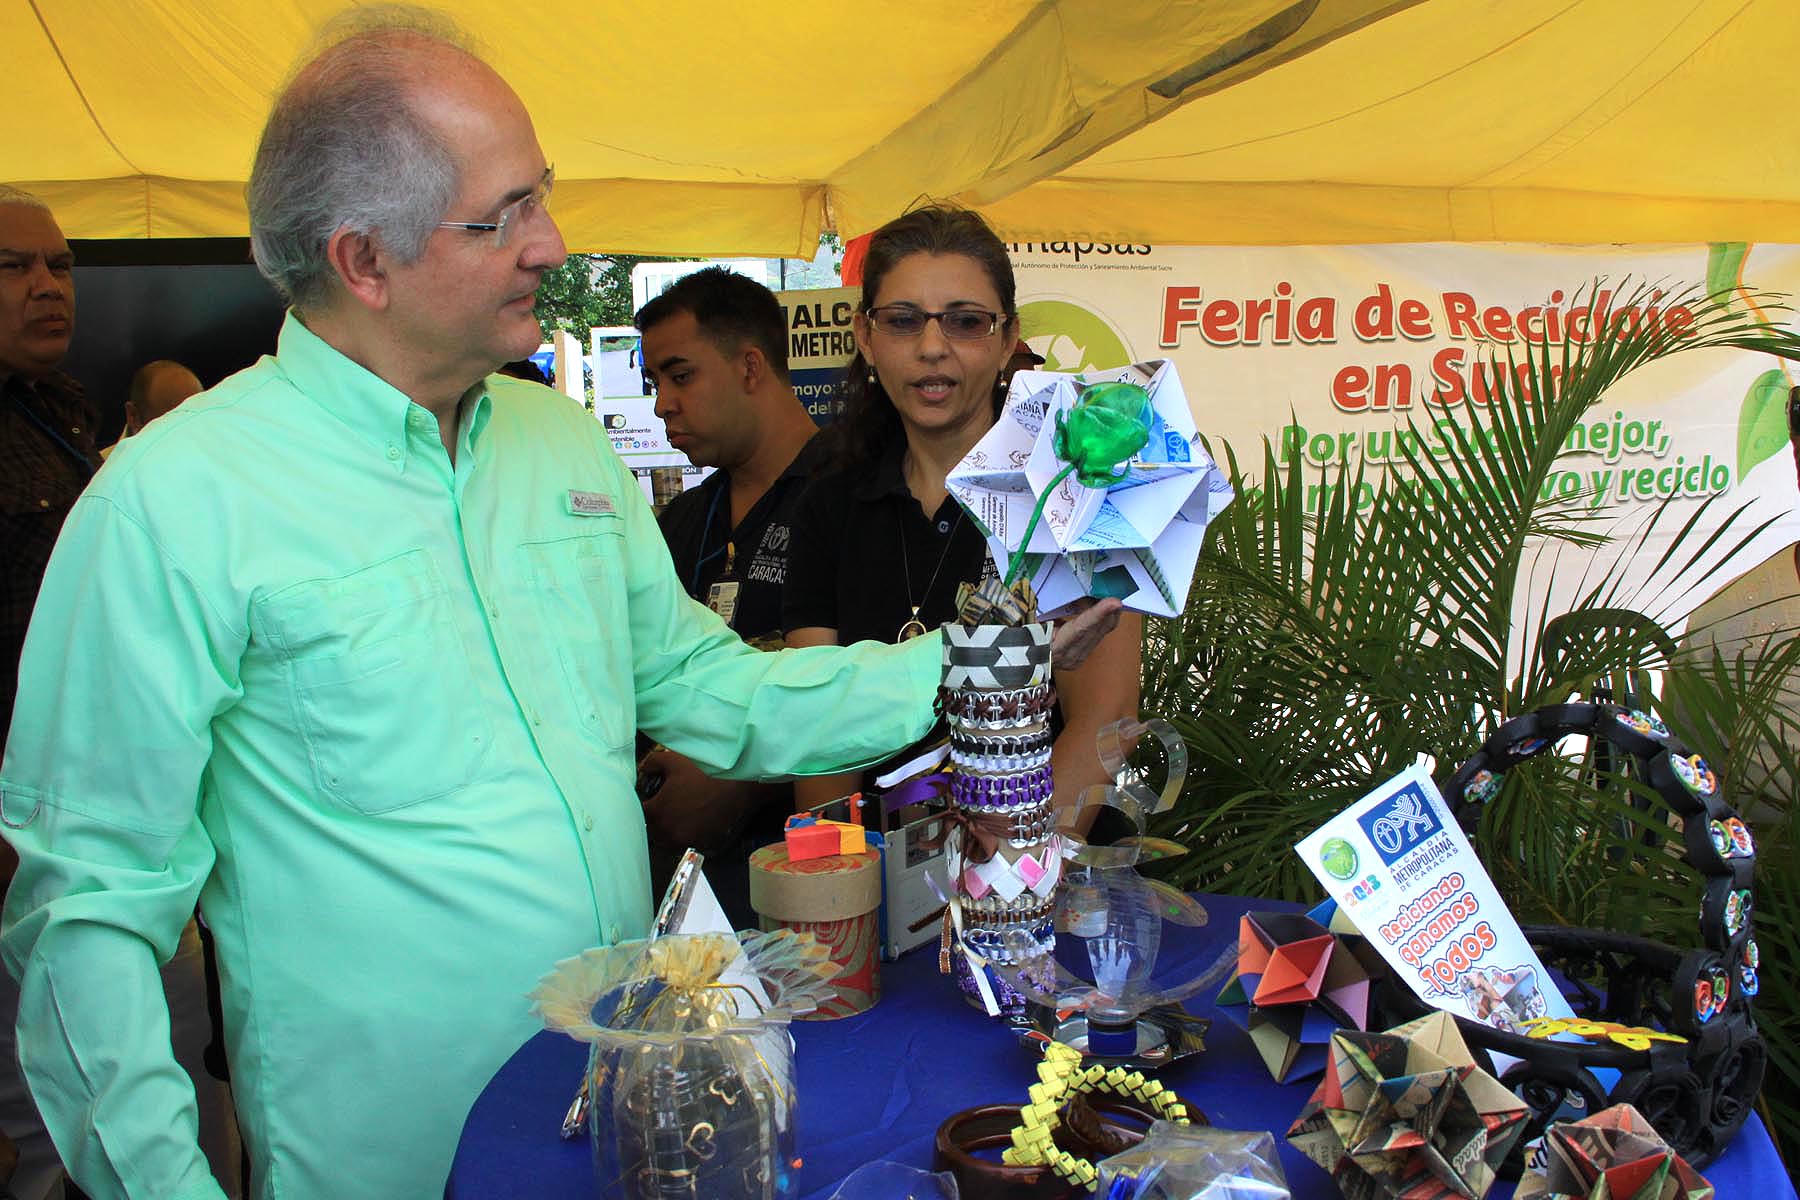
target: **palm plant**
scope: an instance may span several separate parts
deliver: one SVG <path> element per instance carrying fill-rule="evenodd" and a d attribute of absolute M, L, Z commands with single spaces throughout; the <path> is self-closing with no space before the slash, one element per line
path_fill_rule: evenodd
<path fill-rule="evenodd" d="M 1655 328 L 1605 324 L 1585 343 L 1532 343 L 1491 367 L 1492 404 L 1460 414 L 1461 433 L 1436 446 L 1430 430 L 1399 439 L 1407 466 L 1375 478 L 1356 463 L 1309 473 L 1297 458 L 1283 465 L 1266 441 L 1254 479 L 1227 447 L 1224 459 L 1242 498 L 1215 521 L 1183 616 L 1147 629 L 1142 708 L 1171 719 L 1189 746 L 1191 768 L 1181 799 L 1152 829 L 1191 847 L 1168 872 L 1183 887 L 1308 901 L 1319 892 L 1293 844 L 1425 752 L 1447 777 L 1506 717 L 1564 699 L 1635 667 L 1663 671 L 1663 706 L 1679 700 L 1678 733 L 1719 768 L 1759 834 L 1759 935 L 1770 963 L 1800 959 L 1800 881 L 1775 865 L 1794 862 L 1797 806 L 1759 768 L 1795 740 L 1777 691 L 1800 665 L 1800 636 L 1788 629 L 1755 656 L 1678 656 L 1656 620 L 1683 597 L 1718 585 L 1714 566 L 1760 533 L 1743 508 L 1729 512 L 1703 537 L 1694 501 L 1666 502 L 1636 535 L 1608 548 L 1585 497 L 1557 500 L 1546 487 L 1573 429 L 1610 387 L 1631 370 L 1671 355 L 1724 345 L 1800 360 L 1800 336 L 1690 294 L 1697 320 L 1683 337 Z M 1477 849 L 1520 919 L 1615 929 L 1682 945 L 1696 945 L 1697 883 L 1675 854 L 1646 851 L 1646 840 L 1680 841 L 1666 814 L 1643 804 L 1630 781 L 1569 757 L 1512 774 L 1477 831 Z M 1775 983 L 1757 1001 L 1771 1051 L 1770 1081 L 1800 1079 L 1800 1006 L 1791 983 Z M 1563 614 L 1523 604 L 1533 563 L 1572 544 L 1597 561 Z M 1800 1145 L 1800 1109 L 1793 1083 L 1770 1083 L 1775 1128 Z M 1623 565 L 1667 538 L 1647 583 L 1626 587 Z M 1756 804 L 1740 790 L 1746 779 L 1764 791 Z M 1643 292 L 1615 303 L 1643 304 Z"/>

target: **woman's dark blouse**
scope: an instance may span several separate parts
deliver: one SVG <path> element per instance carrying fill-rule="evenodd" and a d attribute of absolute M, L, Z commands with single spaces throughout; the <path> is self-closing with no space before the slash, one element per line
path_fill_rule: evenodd
<path fill-rule="evenodd" d="M 826 468 L 810 480 L 796 512 L 782 611 L 784 631 L 813 626 L 836 629 L 839 644 L 871 639 L 891 643 L 912 615 L 911 604 L 920 604 L 918 618 L 928 630 L 955 619 L 959 590 L 993 572 L 981 531 L 950 496 L 928 517 L 907 488 L 901 466 L 904 442 L 896 439 L 872 466 L 860 469 Z"/>

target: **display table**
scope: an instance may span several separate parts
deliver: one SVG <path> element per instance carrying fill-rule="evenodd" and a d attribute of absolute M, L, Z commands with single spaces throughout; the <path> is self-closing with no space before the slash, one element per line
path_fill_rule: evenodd
<path fill-rule="evenodd" d="M 827 1200 L 843 1176 L 864 1163 L 885 1159 L 921 1168 L 930 1167 L 934 1130 L 952 1112 L 983 1103 L 1022 1103 L 1034 1078 L 1034 1057 L 999 1024 L 966 1004 L 949 980 L 938 975 L 936 952 L 925 947 L 882 967 L 882 998 L 874 1010 L 835 1022 L 796 1022 L 801 1200 Z M 559 1034 L 543 1033 L 526 1043 L 492 1079 L 467 1119 L 445 1196 L 457 1200 L 590 1200 L 595 1195 L 588 1140 L 560 1141 L 556 1132 L 586 1066 L 587 1047 Z M 1209 993 L 1191 999 L 1191 1010 L 1215 1018 L 1206 1052 L 1171 1065 L 1157 1076 L 1197 1106 L 1220 1128 L 1285 1130 L 1310 1095 L 1317 1078 L 1284 1085 L 1273 1083 L 1244 1032 L 1214 1012 Z M 1783 1200 L 1797 1196 L 1759 1118 L 1754 1114 L 1726 1154 L 1705 1171 L 1722 1196 Z M 1168 926 L 1158 972 L 1172 978 L 1191 975 L 1235 942 L 1239 915 L 1251 908 L 1294 907 L 1215 895 L 1203 898 L 1212 922 L 1199 930 Z M 1326 1200 L 1339 1194 L 1325 1173 L 1281 1141 L 1283 1163 L 1294 1197 Z M 1501 1183 L 1489 1196 L 1510 1197 L 1512 1185 Z"/>

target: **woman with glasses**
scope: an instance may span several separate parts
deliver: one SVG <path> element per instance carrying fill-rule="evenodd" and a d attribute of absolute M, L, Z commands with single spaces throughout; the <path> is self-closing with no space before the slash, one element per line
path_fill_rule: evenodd
<path fill-rule="evenodd" d="M 848 369 L 841 414 L 827 432 L 832 466 L 812 480 L 799 506 L 784 591 L 783 622 L 789 646 L 845 644 L 860 640 L 901 641 L 955 619 L 961 596 L 994 570 L 981 531 L 946 491 L 946 476 L 993 424 L 1002 409 L 1004 369 L 1018 340 L 1014 277 L 1004 245 L 976 213 L 934 205 L 914 210 L 882 227 L 869 240 L 855 334 L 858 351 Z M 1141 618 L 1125 613 L 1118 626 L 1077 670 L 1057 670 L 1055 682 L 1060 701 L 1052 759 L 1058 804 L 1070 804 L 1086 786 L 1107 780 L 1096 753 L 1095 734 L 1111 721 L 1137 714 Z M 869 780 L 852 774 L 797 781 L 796 803 L 805 808 L 862 788 Z"/>

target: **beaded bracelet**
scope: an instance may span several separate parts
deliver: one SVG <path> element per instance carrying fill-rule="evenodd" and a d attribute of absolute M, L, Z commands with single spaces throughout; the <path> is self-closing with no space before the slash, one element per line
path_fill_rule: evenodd
<path fill-rule="evenodd" d="M 1079 1158 L 1057 1146 L 1053 1139 L 1063 1105 L 1069 1097 L 1101 1090 L 1146 1104 L 1160 1119 L 1182 1125 L 1192 1124 L 1185 1104 L 1162 1084 L 1139 1073 L 1097 1063 L 1083 1069 L 1081 1052 L 1054 1040 L 1046 1044 L 1044 1056 L 1037 1069 L 1040 1082 L 1027 1089 L 1031 1101 L 1020 1110 L 1020 1123 L 1010 1134 L 1012 1145 L 1002 1153 L 1002 1162 L 1011 1165 L 1049 1164 L 1056 1174 L 1079 1187 L 1091 1188 L 1098 1178 L 1098 1170 L 1090 1160 Z"/>
<path fill-rule="evenodd" d="M 1007 727 L 1045 716 L 1055 704 L 1055 688 L 1047 682 L 1029 687 L 1000 691 L 986 691 L 947 689 L 942 692 L 944 710 L 956 722 L 978 729 Z"/>
<path fill-rule="evenodd" d="M 951 778 L 951 799 L 959 807 L 1008 810 L 1048 802 L 1053 794 L 1053 775 L 1047 765 L 1028 772 L 1012 775 L 985 775 L 953 774 Z"/>

